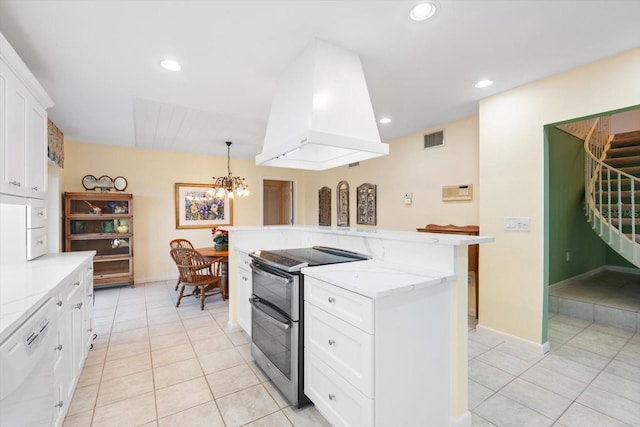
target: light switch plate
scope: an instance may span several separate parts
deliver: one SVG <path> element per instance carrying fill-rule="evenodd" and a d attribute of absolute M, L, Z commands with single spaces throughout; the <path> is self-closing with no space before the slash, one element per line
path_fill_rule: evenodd
<path fill-rule="evenodd" d="M 515 231 L 530 232 L 530 217 L 504 217 L 504 231 Z"/>

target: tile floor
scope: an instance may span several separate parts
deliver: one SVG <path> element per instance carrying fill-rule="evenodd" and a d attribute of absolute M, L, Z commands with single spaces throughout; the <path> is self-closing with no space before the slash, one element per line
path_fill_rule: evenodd
<path fill-rule="evenodd" d="M 244 332 L 226 333 L 228 305 L 217 297 L 208 298 L 205 311 L 201 311 L 195 298 L 186 298 L 179 309 L 175 307 L 175 282 L 159 282 L 139 286 L 97 290 L 94 311 L 94 328 L 99 335 L 90 352 L 63 426 L 305 426 L 330 426 L 312 406 L 299 410 L 289 407 L 252 361 L 249 340 Z M 476 333 L 471 325 L 469 333 L 469 407 L 473 413 L 473 426 L 548 426 L 565 427 L 640 426 L 640 334 L 561 315 L 550 315 L 549 326 L 551 352 L 543 357 L 489 336 Z"/>
<path fill-rule="evenodd" d="M 589 277 L 575 279 L 562 286 L 552 286 L 549 293 L 549 311 L 593 322 L 627 329 L 640 331 L 640 275 L 623 272 L 605 270 Z"/>

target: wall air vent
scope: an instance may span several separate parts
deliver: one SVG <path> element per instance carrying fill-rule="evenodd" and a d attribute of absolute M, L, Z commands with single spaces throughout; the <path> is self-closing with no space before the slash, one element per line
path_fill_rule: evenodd
<path fill-rule="evenodd" d="M 428 149 L 433 148 L 444 146 L 444 130 L 443 130 L 429 134 L 424 135 L 424 149 Z"/>
<path fill-rule="evenodd" d="M 354 163 L 349 163 L 348 166 L 349 168 L 359 166 L 360 162 L 352 162 Z"/>

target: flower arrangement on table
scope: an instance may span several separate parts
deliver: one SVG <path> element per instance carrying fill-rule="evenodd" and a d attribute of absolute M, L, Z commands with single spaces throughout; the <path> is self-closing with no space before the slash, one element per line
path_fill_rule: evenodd
<path fill-rule="evenodd" d="M 213 237 L 214 246 L 216 250 L 224 250 L 228 249 L 228 231 L 214 226 L 211 230 L 211 233 Z"/>

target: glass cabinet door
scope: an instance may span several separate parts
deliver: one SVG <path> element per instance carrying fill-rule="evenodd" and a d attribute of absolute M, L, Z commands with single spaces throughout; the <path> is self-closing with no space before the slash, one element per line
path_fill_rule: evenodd
<path fill-rule="evenodd" d="M 118 219 L 113 219 L 97 218 L 95 219 L 70 219 L 68 225 L 71 235 L 94 234 L 114 233 L 121 234 L 131 233 L 130 226 L 130 220 L 126 218 Z"/>
<path fill-rule="evenodd" d="M 115 200 L 111 201 L 97 198 L 93 200 L 89 197 L 81 199 L 69 199 L 69 214 L 79 215 L 96 214 L 117 214 L 128 215 L 130 212 L 128 200 Z"/>
<path fill-rule="evenodd" d="M 127 256 L 131 255 L 130 237 L 102 237 L 100 238 L 71 240 L 69 243 L 71 251 L 75 251 L 96 250 L 96 256 Z"/>

